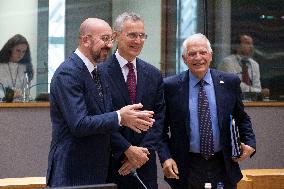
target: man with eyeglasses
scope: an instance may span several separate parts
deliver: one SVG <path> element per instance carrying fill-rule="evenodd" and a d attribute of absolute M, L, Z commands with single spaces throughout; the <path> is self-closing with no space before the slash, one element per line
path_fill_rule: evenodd
<path fill-rule="evenodd" d="M 110 148 L 111 133 L 116 132 L 119 128 L 128 127 L 136 132 L 146 132 L 153 124 L 154 120 L 152 119 L 153 111 L 138 111 L 142 108 L 142 104 L 136 104 L 123 107 L 117 111 L 113 111 L 110 93 L 107 86 L 106 75 L 96 66 L 100 59 L 105 57 L 108 52 L 112 47 L 112 31 L 110 25 L 103 20 L 95 18 L 88 18 L 80 25 L 79 45 L 75 52 L 59 66 L 52 79 L 50 87 L 50 111 L 52 126 L 52 138 L 48 160 L 48 167 L 46 179 L 47 185 L 51 187 L 70 186 L 99 184 L 106 183 L 110 154 Z"/>
<path fill-rule="evenodd" d="M 109 87 L 111 91 L 112 100 L 115 110 L 127 105 L 142 102 L 144 110 L 145 109 L 154 111 L 154 116 L 155 122 L 152 128 L 146 132 L 136 133 L 126 128 L 119 129 L 119 132 L 113 134 L 112 139 L 112 150 L 111 169 L 109 181 L 118 184 L 118 188 L 122 189 L 133 188 L 137 189 L 141 188 L 144 189 L 143 186 L 130 172 L 134 173 L 135 170 L 148 189 L 158 189 L 157 178 L 156 156 L 155 154 L 156 146 L 162 132 L 164 115 L 163 81 L 162 76 L 159 70 L 150 64 L 138 58 L 147 37 L 144 30 L 144 23 L 141 17 L 134 13 L 129 13 L 125 12 L 117 17 L 114 24 L 114 38 L 117 45 L 117 51 L 104 62 L 100 65 L 109 75 Z"/>

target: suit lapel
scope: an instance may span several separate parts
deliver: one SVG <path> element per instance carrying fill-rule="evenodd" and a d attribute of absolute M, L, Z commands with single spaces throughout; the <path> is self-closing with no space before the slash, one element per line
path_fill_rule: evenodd
<path fill-rule="evenodd" d="M 222 101 L 224 101 L 224 99 L 223 97 L 225 93 L 224 90 L 224 82 L 221 75 L 219 73 L 212 69 L 209 70 L 211 70 L 211 74 L 214 86 L 216 102 L 217 111 L 218 119 L 218 123 L 221 131 L 223 116 L 223 104 L 226 104 Z"/>
<path fill-rule="evenodd" d="M 148 77 L 147 76 L 147 72 L 146 68 L 142 62 L 137 58 L 136 66 L 137 68 L 137 80 L 136 97 L 136 101 L 137 103 L 142 102 L 143 95 L 144 93 L 144 89 L 148 88 L 145 86 L 149 83 L 146 81 Z"/>
<path fill-rule="evenodd" d="M 184 120 L 187 132 L 187 133 L 191 133 L 189 131 L 189 96 L 189 75 L 188 70 L 179 75 L 179 83 L 180 89 L 179 87 L 178 91 L 179 89 L 178 94 L 180 94 L 179 99 L 179 101 L 181 109 L 181 117 L 186 119 Z"/>
<path fill-rule="evenodd" d="M 112 57 L 110 60 L 108 67 L 108 72 L 113 83 L 112 87 L 114 87 L 110 90 L 116 91 L 114 93 L 118 95 L 120 94 L 123 98 L 125 102 L 125 104 L 130 104 L 130 100 L 126 83 L 124 79 L 122 71 L 117 59 L 116 59 L 115 55 L 112 55 Z M 123 88 L 118 88 L 121 87 Z"/>
<path fill-rule="evenodd" d="M 82 60 L 74 53 L 72 54 L 74 55 L 70 57 L 75 60 L 76 64 L 74 64 L 81 67 L 82 77 L 85 77 L 86 83 L 92 83 L 92 85 L 90 85 L 90 90 L 92 90 L 96 101 L 97 101 L 97 105 L 98 104 L 101 111 L 104 112 L 105 108 L 104 109 L 104 104 L 99 100 L 100 98 L 99 93 L 97 89 L 96 85 L 86 66 Z M 103 87 L 103 84 L 102 85 Z"/>

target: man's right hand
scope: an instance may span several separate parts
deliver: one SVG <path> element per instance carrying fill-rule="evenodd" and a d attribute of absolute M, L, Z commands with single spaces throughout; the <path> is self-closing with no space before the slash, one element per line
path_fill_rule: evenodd
<path fill-rule="evenodd" d="M 143 165 L 149 160 L 148 155 L 150 154 L 147 148 L 135 146 L 133 146 L 132 145 L 124 152 L 126 156 L 128 161 L 137 168 L 139 168 Z"/>
<path fill-rule="evenodd" d="M 165 162 L 164 160 L 163 167 L 163 172 L 165 176 L 165 177 L 170 178 L 179 179 L 178 173 L 179 174 L 176 162 L 172 159 L 170 158 L 171 159 L 167 159 Z"/>
<path fill-rule="evenodd" d="M 144 106 L 140 103 L 139 104 L 135 104 L 126 106 L 122 108 L 119 110 L 117 111 L 120 113 L 121 119 L 121 124 L 130 128 L 135 131 L 139 133 L 141 133 L 141 131 L 147 131 L 153 124 L 155 120 L 152 118 L 154 113 L 153 111 L 149 111 L 145 110 L 141 111 L 138 109 L 140 109 Z"/>

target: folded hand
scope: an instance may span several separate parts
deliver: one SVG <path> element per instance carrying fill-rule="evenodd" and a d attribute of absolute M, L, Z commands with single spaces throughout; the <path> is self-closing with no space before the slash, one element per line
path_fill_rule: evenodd
<path fill-rule="evenodd" d="M 141 131 L 147 131 L 153 124 L 155 120 L 152 118 L 154 113 L 153 111 L 146 111 L 148 110 L 139 111 L 143 106 L 140 102 L 139 104 L 135 104 L 126 106 L 120 109 L 119 111 L 121 118 L 121 124 L 130 128 L 139 133 L 141 133 Z"/>

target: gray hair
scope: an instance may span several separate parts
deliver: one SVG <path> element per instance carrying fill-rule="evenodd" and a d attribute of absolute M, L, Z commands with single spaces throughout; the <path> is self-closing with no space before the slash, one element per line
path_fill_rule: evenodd
<path fill-rule="evenodd" d="M 137 14 L 133 12 L 129 13 L 127 12 L 125 12 L 121 14 L 116 18 L 114 25 L 114 31 L 116 31 L 121 32 L 122 30 L 123 25 L 126 20 L 130 20 L 135 22 L 140 21 L 144 23 L 143 19 Z"/>
<path fill-rule="evenodd" d="M 207 50 L 211 53 L 213 52 L 211 46 L 210 42 L 205 35 L 201 34 L 202 33 L 198 33 L 196 34 L 191 35 L 183 42 L 182 49 L 182 54 L 185 56 L 187 54 L 187 50 L 188 46 L 193 40 L 200 39 L 206 40 L 207 46 Z"/>

